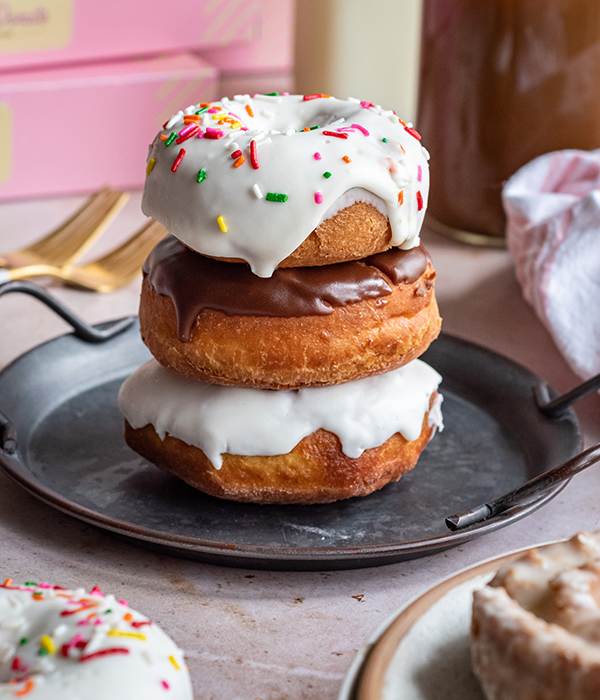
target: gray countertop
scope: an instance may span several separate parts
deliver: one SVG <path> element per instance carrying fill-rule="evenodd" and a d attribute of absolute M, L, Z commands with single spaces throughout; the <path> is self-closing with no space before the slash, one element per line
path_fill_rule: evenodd
<path fill-rule="evenodd" d="M 103 590 L 116 594 L 160 624 L 186 652 L 197 700 L 278 700 L 283 699 L 334 700 L 356 652 L 378 625 L 409 599 L 451 573 L 486 558 L 520 547 L 569 536 L 579 530 L 600 528 L 600 469 L 598 465 L 579 475 L 548 505 L 509 527 L 443 553 L 403 563 L 361 570 L 307 573 L 253 571 L 220 567 L 163 556 L 128 544 L 40 503 L 0 473 L 0 577 L 11 577 L 18 581 L 42 579 L 68 587 L 100 585 Z M 437 293 L 445 331 L 481 344 L 525 365 L 563 392 L 577 383 L 543 326 L 523 300 L 507 251 L 469 248 L 426 231 L 423 237 L 437 269 Z M 3 336 L 0 345 L 0 368 L 34 345 L 66 331 L 67 326 L 33 299 L 19 294 L 0 299 Z M 0 250 L 7 250 L 42 236 L 77 206 L 79 197 L 29 202 L 16 202 L 0 204 Z M 95 322 L 135 313 L 139 292 L 139 280 L 111 295 L 98 295 L 55 287 L 52 291 L 86 319 Z M 112 247 L 144 222 L 136 193 L 93 253 Z M 587 446 L 600 440 L 600 396 L 594 395 L 577 406 Z"/>

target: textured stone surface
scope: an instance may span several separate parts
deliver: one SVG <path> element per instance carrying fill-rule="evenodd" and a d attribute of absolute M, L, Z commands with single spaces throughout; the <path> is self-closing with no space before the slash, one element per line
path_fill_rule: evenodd
<path fill-rule="evenodd" d="M 197 700 L 282 700 L 333 700 L 357 650 L 379 624 L 404 603 L 440 579 L 472 563 L 512 549 L 567 536 L 578 530 L 600 528 L 600 466 L 579 475 L 548 505 L 514 525 L 455 549 L 422 559 L 379 568 L 321 573 L 268 572 L 230 569 L 181 560 L 143 550 L 75 520 L 37 501 L 0 473 L 0 577 L 12 576 L 16 581 L 43 579 L 69 587 L 97 585 L 122 597 L 163 626 L 187 652 Z M 564 390 L 577 383 L 536 317 L 523 300 L 506 251 L 472 249 L 427 233 L 424 237 L 438 272 L 437 290 L 445 331 L 476 341 L 516 360 Z M 66 330 L 65 324 L 31 298 L 15 295 L 0 299 L 0 367 L 38 343 Z M 0 206 L 0 250 L 6 250 L 41 236 L 69 213 L 81 199 L 7 203 Z M 57 295 L 89 320 L 95 322 L 136 312 L 139 281 L 118 292 L 103 296 L 54 287 Z M 109 248 L 143 222 L 137 194 L 98 246 Z M 577 408 L 589 445 L 600 439 L 600 398 L 594 395 Z"/>

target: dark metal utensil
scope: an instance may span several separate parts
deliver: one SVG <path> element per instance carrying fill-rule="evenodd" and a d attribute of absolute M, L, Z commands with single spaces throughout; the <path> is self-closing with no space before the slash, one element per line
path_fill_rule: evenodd
<path fill-rule="evenodd" d="M 555 485 L 572 477 L 600 460 L 600 443 L 583 452 L 559 466 L 528 481 L 519 487 L 487 503 L 482 504 L 472 509 L 447 517 L 445 521 L 448 528 L 453 531 L 459 530 L 493 517 L 507 510 L 517 504 L 521 504 L 528 499 L 539 496 L 541 492 Z"/>
<path fill-rule="evenodd" d="M 570 391 L 558 397 L 552 397 L 548 384 L 544 380 L 534 387 L 534 399 L 540 411 L 546 415 L 553 417 L 558 417 L 574 403 L 580 399 L 589 395 L 595 391 L 600 390 L 600 373 L 579 385 Z"/>

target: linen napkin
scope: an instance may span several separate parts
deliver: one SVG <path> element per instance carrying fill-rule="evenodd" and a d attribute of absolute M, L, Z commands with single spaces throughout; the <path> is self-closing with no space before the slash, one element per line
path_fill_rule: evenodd
<path fill-rule="evenodd" d="M 516 267 L 516 273 L 525 297 L 552 335 L 556 344 L 575 373 L 585 379 L 600 372 L 600 150 L 590 151 L 565 150 L 546 154 L 535 159 L 516 172 L 507 182 L 503 190 L 503 202 L 508 221 L 506 234 L 508 247 Z"/>

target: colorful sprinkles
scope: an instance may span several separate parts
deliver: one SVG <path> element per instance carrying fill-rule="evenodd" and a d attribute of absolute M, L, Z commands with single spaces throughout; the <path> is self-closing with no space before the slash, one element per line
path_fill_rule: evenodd
<path fill-rule="evenodd" d="M 95 652 L 89 654 L 85 654 L 79 657 L 79 662 L 83 663 L 106 656 L 117 654 L 129 654 L 130 650 L 125 647 L 113 647 L 99 650 Z"/>
<path fill-rule="evenodd" d="M 54 654 L 56 650 L 56 647 L 52 638 L 47 635 L 42 635 L 40 639 L 40 643 L 43 649 L 49 654 Z"/>
<path fill-rule="evenodd" d="M 171 168 L 171 171 L 175 173 L 179 167 L 186 153 L 186 150 L 182 148 L 179 152 Z"/>
<path fill-rule="evenodd" d="M 45 677 L 58 672 L 67 678 L 68 668 L 72 666 L 74 673 L 72 677 L 77 684 L 90 681 L 75 667 L 80 664 L 104 664 L 103 660 L 116 656 L 127 656 L 139 653 L 158 670 L 153 682 L 166 690 L 172 690 L 174 682 L 167 674 L 173 675 L 173 669 L 179 673 L 185 668 L 175 647 L 147 646 L 156 639 L 150 632 L 151 620 L 134 620 L 136 613 L 122 608 L 119 613 L 111 603 L 112 596 L 105 597 L 96 585 L 87 595 L 82 590 L 72 591 L 45 583 L 27 582 L 27 585 L 14 585 L 12 578 L 6 578 L 0 586 L 11 596 L 17 593 L 32 600 L 61 601 L 62 609 L 54 610 L 53 614 L 66 619 L 59 624 L 51 623 L 51 615 L 46 622 L 52 628 L 52 632 L 43 633 L 38 637 L 18 636 L 19 631 L 24 631 L 31 622 L 24 620 L 16 631 L 17 636 L 8 655 L 6 687 L 11 688 L 10 697 L 25 697 L 35 690 L 40 690 Z M 74 635 L 74 630 L 82 623 L 92 625 Z M 45 621 L 51 609 L 40 610 L 41 620 Z M 74 695 L 85 696 L 75 685 Z M 104 674 L 104 666 L 100 665 L 95 673 Z M 109 640 L 121 640 L 121 644 L 111 644 Z M 37 629 L 37 620 L 32 623 Z M 125 601 L 118 602 L 126 606 Z M 117 672 L 113 670 L 114 679 Z"/>
<path fill-rule="evenodd" d="M 212 139 L 218 139 L 222 138 L 224 134 L 222 130 L 210 127 L 207 127 L 203 138 Z"/>
<path fill-rule="evenodd" d="M 389 182 L 403 186 L 398 174 L 406 150 L 414 149 L 409 140 L 398 132 L 399 128 L 418 141 L 422 138 L 414 127 L 400 119 L 393 110 L 383 110 L 369 101 L 361 101 L 351 98 L 349 102 L 385 119 L 382 131 L 389 135 L 373 134 L 362 124 L 352 123 L 333 111 L 327 126 L 314 125 L 273 129 L 253 123 L 249 138 L 243 140 L 243 133 L 249 129 L 244 122 L 246 115 L 250 118 L 262 117 L 269 119 L 276 117 L 277 104 L 286 99 L 284 94 L 274 93 L 254 94 L 251 103 L 249 95 L 237 95 L 232 99 L 225 98 L 219 103 L 201 103 L 198 107 L 191 106 L 173 116 L 163 127 L 167 131 L 175 129 L 172 133 L 160 133 L 160 139 L 168 148 L 174 141 L 179 145 L 192 138 L 215 140 L 223 139 L 223 157 L 231 156 L 233 169 L 240 169 L 248 160 L 253 170 L 260 170 L 263 155 L 259 161 L 258 144 L 272 142 L 281 135 L 310 139 L 312 158 L 329 168 L 321 172 L 313 172 L 313 177 L 329 179 L 335 174 L 343 177 L 361 167 L 366 153 L 361 151 L 359 140 L 370 137 L 373 144 L 387 144 L 381 164 L 388 172 Z M 240 187 L 238 183 L 257 200 L 264 199 L 269 202 L 286 203 L 291 194 L 266 190 L 265 181 L 252 183 L 240 176 L 231 182 L 230 188 Z M 423 166 L 417 163 L 413 167 L 411 188 L 396 189 L 398 206 L 402 206 L 407 198 L 415 197 L 418 212 L 424 209 L 423 193 L 414 185 L 423 181 Z M 186 153 L 182 147 L 171 165 L 171 172 L 176 173 Z M 225 209 L 217 219 L 220 232 L 227 233 L 226 217 L 230 216 Z M 376 123 L 371 115 L 356 111 L 356 117 L 373 128 Z M 326 201 L 317 184 L 312 193 L 315 204 L 320 205 Z M 317 93 L 301 96 L 303 102 L 329 98 L 326 94 Z M 207 170 L 200 167 L 194 179 L 199 184 L 207 180 Z M 333 150 L 330 138 L 348 142 L 346 148 Z M 157 157 L 148 160 L 145 174 L 150 175 L 157 163 Z M 334 164 L 339 157 L 348 166 L 338 173 Z M 273 150 L 264 149 L 267 166 L 273 162 Z M 218 148 L 211 157 L 220 158 Z M 97 624 L 94 618 L 87 624 Z M 313 150 L 320 145 L 324 150 Z M 152 148 L 157 148 L 158 139 Z"/>
<path fill-rule="evenodd" d="M 266 200 L 273 202 L 279 202 L 283 203 L 288 201 L 288 194 L 278 193 L 268 192 L 266 195 Z"/>
<path fill-rule="evenodd" d="M 419 141 L 420 141 L 422 137 L 421 136 L 413 127 L 409 126 L 405 126 L 405 129 L 408 133 Z"/>
<path fill-rule="evenodd" d="M 17 697 L 23 697 L 27 695 L 32 691 L 35 686 L 35 682 L 32 677 L 25 681 L 25 685 L 21 688 L 15 691 L 14 696 Z"/>
<path fill-rule="evenodd" d="M 147 636 L 143 634 L 139 633 L 125 632 L 117 630 L 110 630 L 107 634 L 107 636 L 122 637 L 126 637 L 138 639 L 143 641 L 147 641 Z"/>
<path fill-rule="evenodd" d="M 179 132 L 179 137 L 175 140 L 178 145 L 191 138 L 200 132 L 200 127 L 196 124 L 190 124 Z"/>
<path fill-rule="evenodd" d="M 253 139 L 250 144 L 251 158 L 251 164 L 254 169 L 259 169 L 259 166 L 257 152 L 257 145 L 256 140 Z"/>

